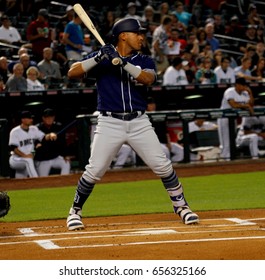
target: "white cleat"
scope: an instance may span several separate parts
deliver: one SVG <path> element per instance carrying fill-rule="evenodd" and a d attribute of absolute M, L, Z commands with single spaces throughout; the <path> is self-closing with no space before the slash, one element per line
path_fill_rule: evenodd
<path fill-rule="evenodd" d="M 176 213 L 177 214 L 179 215 L 182 220 L 184 224 L 188 225 L 191 224 L 195 224 L 199 223 L 199 216 L 197 214 L 193 213 L 191 209 L 187 206 L 183 206 L 185 207 L 178 207 Z"/>
<path fill-rule="evenodd" d="M 67 219 L 67 226 L 69 231 L 77 230 L 81 230 L 85 228 L 84 225 L 81 220 L 82 218 L 82 210 L 79 208 L 74 208 L 72 206 L 69 212 L 69 215 Z"/>

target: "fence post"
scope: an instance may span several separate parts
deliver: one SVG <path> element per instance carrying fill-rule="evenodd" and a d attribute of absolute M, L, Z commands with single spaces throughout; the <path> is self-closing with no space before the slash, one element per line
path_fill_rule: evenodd
<path fill-rule="evenodd" d="M 8 138 L 9 139 L 8 123 L 7 119 L 0 119 L 0 175 L 4 177 L 8 177 L 10 175 L 9 160 Z"/>
<path fill-rule="evenodd" d="M 77 116 L 77 120 L 78 142 L 78 156 L 79 164 L 80 168 L 84 169 L 87 163 L 90 156 L 90 146 L 91 142 L 90 135 L 90 118 L 85 115 L 81 115 L 83 116 Z"/>

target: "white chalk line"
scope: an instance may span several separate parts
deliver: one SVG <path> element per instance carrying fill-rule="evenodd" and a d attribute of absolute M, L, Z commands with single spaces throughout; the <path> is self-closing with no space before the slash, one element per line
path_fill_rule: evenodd
<path fill-rule="evenodd" d="M 265 218 L 242 219 L 234 218 L 221 218 L 219 219 L 204 219 L 201 221 L 228 221 L 234 224 L 198 225 L 194 226 L 192 231 L 178 231 L 178 229 L 187 229 L 187 226 L 157 227 L 148 227 L 133 229 L 134 228 L 112 230 L 90 231 L 79 231 L 55 233 L 39 233 L 33 230 L 36 229 L 44 229 L 59 228 L 61 226 L 21 228 L 18 229 L 23 235 L 7 236 L 5 237 L 1 236 L 1 238 L 28 237 L 39 237 L 64 236 L 68 236 L 66 237 L 55 238 L 36 240 L 29 240 L 10 242 L 0 242 L 0 245 L 13 245 L 31 243 L 35 243 L 47 250 L 53 249 L 80 248 L 88 248 L 112 246 L 122 245 L 124 246 L 133 245 L 165 243 L 201 242 L 211 241 L 238 240 L 265 238 L 265 236 L 251 236 L 239 237 L 217 238 L 178 240 L 165 240 L 159 241 L 137 242 L 117 244 L 113 243 L 107 244 L 96 244 L 72 246 L 59 246 L 54 243 L 55 242 L 66 240 L 85 239 L 124 237 L 166 234 L 175 234 L 179 235 L 184 234 L 213 233 L 233 232 L 244 231 L 244 232 L 251 231 L 264 231 L 265 229 L 258 227 L 249 227 L 257 224 L 251 221 L 265 220 Z M 241 228 L 227 229 L 206 229 L 204 228 L 224 227 L 228 226 L 231 227 L 239 227 Z M 120 225 L 129 224 L 131 223 L 119 223 Z M 151 222 L 154 223 L 161 223 L 161 221 L 157 222 Z M 205 229 L 203 230 L 197 230 L 199 229 Z M 87 234 L 91 234 L 88 237 Z M 119 234 L 112 234 L 117 233 Z"/>
<path fill-rule="evenodd" d="M 184 243 L 205 242 L 211 242 L 226 241 L 247 240 L 261 239 L 265 239 L 265 236 L 250 236 L 246 237 L 239 237 L 221 238 L 217 238 L 197 239 L 177 240 L 165 240 L 157 241 L 139 242 L 135 242 L 119 243 L 115 244 L 115 243 L 106 244 L 102 244 L 82 245 L 73 246 L 55 247 L 57 248 L 50 246 L 49 250 L 50 249 L 66 249 L 87 248 L 93 248 L 104 247 L 125 246 L 129 246 L 146 245 L 165 244 Z"/>
<path fill-rule="evenodd" d="M 21 238 L 39 236 L 46 236 L 67 235 L 78 234 L 82 235 L 87 234 L 92 234 L 96 231 L 83 231 L 85 230 L 72 232 L 66 231 L 68 232 L 52 233 L 42 233 L 34 231 L 35 230 L 63 228 L 67 228 L 64 226 L 46 226 L 42 227 L 38 226 L 39 227 L 22 228 L 18 228 L 18 231 L 23 234 L 18 235 L 0 236 L 0 241 L 1 239 L 16 238 Z M 236 218 L 218 218 L 216 219 L 202 219 L 201 222 L 225 221 L 226 220 L 234 223 L 233 224 L 229 223 L 230 224 L 200 224 L 196 225 L 196 229 L 199 228 L 206 228 L 227 227 L 233 227 L 253 225 L 257 223 L 250 223 L 250 221 L 260 221 L 265 220 L 265 218 L 255 218 L 244 220 Z M 107 226 L 105 225 L 111 226 L 136 225 L 136 223 L 114 223 L 110 224 L 89 224 L 85 226 L 90 227 L 94 227 Z M 107 232 L 111 232 L 130 231 L 133 229 L 131 228 L 127 229 L 120 229 L 116 230 L 98 231 L 97 229 L 96 233 Z M 162 227 L 165 229 L 185 229 L 188 227 L 184 225 L 180 226 Z M 146 224 L 157 224 L 173 222 L 175 221 L 160 221 L 158 222 L 146 222 Z M 137 230 L 141 230 L 141 228 L 137 228 Z M 142 228 L 142 230 L 148 229 L 146 228 Z"/>
<path fill-rule="evenodd" d="M 234 229 L 228 230 L 227 229 L 221 230 L 193 231 L 189 231 L 179 232 L 172 230 L 159 229 L 155 229 L 142 232 L 140 229 L 138 232 L 134 230 L 133 232 L 117 234 L 112 234 L 92 235 L 94 236 L 88 235 L 84 235 L 85 233 L 87 234 L 90 232 L 83 232 L 82 231 L 83 236 L 69 236 L 65 237 L 55 238 L 36 240 L 29 240 L 10 242 L 4 242 L 0 243 L 0 247 L 2 245 L 13 245 L 31 243 L 45 243 L 45 241 L 51 241 L 49 242 L 58 241 L 74 240 L 87 239 L 97 239 L 119 237 L 125 237 L 155 235 L 170 234 L 181 235 L 186 234 L 217 233 L 222 233 L 227 232 L 225 233 L 231 232 L 229 233 L 238 232 L 242 232 L 242 231 L 246 232 L 248 231 L 255 232 L 263 230 L 265 231 L 265 229 L 255 228 Z M 71 232 L 71 235 L 77 235 L 81 233 L 82 232 L 78 231 L 76 232 Z M 35 235 L 35 237 L 45 237 L 42 235 Z M 58 233 L 57 235 L 62 236 L 63 234 Z M 104 231 L 107 233 L 110 231 Z M 56 234 L 51 234 L 54 235 Z M 50 236 L 52 235 L 47 235 Z"/>

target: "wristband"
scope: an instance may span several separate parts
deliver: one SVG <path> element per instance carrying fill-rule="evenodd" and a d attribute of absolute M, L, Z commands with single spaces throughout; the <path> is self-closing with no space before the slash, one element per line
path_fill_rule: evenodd
<path fill-rule="evenodd" d="M 97 65 L 97 63 L 94 58 L 95 57 L 91 58 L 85 60 L 81 62 L 81 65 L 84 71 L 85 72 L 89 71 L 91 69 L 96 65 Z"/>
<path fill-rule="evenodd" d="M 130 63 L 128 63 L 123 67 L 132 77 L 136 78 L 140 75 L 142 70 L 136 66 Z"/>

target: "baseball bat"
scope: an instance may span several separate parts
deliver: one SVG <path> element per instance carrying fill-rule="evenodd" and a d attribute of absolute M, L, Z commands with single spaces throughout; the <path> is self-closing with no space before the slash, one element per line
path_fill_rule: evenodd
<path fill-rule="evenodd" d="M 74 5 L 73 8 L 76 13 L 80 18 L 85 25 L 91 32 L 103 47 L 105 44 L 105 43 L 99 33 L 96 29 L 93 23 L 88 15 L 83 8 L 79 3 L 78 3 Z M 117 57 L 118 58 L 113 58 L 112 63 L 114 65 L 122 64 L 121 63 L 121 59 Z"/>

